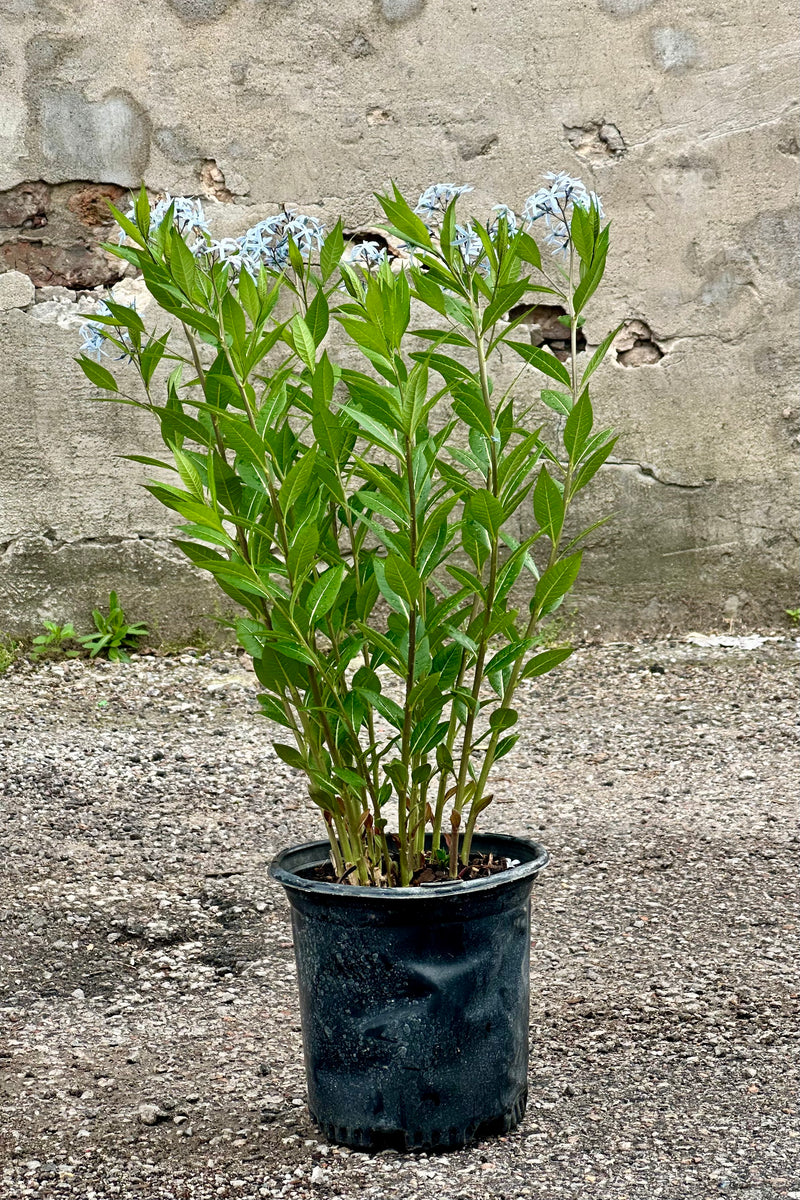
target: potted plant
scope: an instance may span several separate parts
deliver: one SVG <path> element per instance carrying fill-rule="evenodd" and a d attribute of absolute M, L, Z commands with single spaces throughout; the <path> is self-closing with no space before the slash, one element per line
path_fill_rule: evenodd
<path fill-rule="evenodd" d="M 569 507 L 615 446 L 611 430 L 596 430 L 587 384 L 618 331 L 609 334 L 581 371 L 577 359 L 582 313 L 603 275 L 609 238 L 599 201 L 578 179 L 551 174 L 518 214 L 498 204 L 486 223 L 456 218 L 463 187 L 434 185 L 412 207 L 397 190 L 378 198 L 387 221 L 385 235 L 356 242 L 290 210 L 259 222 L 239 239 L 214 240 L 198 201 L 165 198 L 153 209 L 143 188 L 127 216 L 116 210 L 122 244 L 108 248 L 135 265 L 169 325 L 149 334 L 139 313 L 110 300 L 85 328 L 80 365 L 107 398 L 146 409 L 159 423 L 167 458 L 131 457 L 165 473 L 147 489 L 182 518 L 177 546 L 240 607 L 233 625 L 262 685 L 261 711 L 287 733 L 273 744 L 278 757 L 303 774 L 327 838 L 279 853 L 270 872 L 286 889 L 292 909 L 311 1113 L 329 1138 L 355 1146 L 452 1147 L 517 1124 L 526 1102 L 530 894 L 547 851 L 523 839 L 476 833 L 477 819 L 491 802 L 490 772 L 519 739 L 514 698 L 519 685 L 560 665 L 571 648 L 548 646 L 541 622 L 557 608 L 576 580 L 587 530 L 568 529 Z M 566 361 L 514 333 L 541 296 L 562 310 Z M 518 379 L 544 376 L 542 423 L 516 397 Z M 129 358 L 141 379 L 137 394 L 124 393 L 106 362 Z M 495 362 L 520 368 L 505 388 L 496 384 Z M 534 234 L 540 228 L 553 254 L 544 264 Z M 168 363 L 165 387 L 153 382 Z"/>

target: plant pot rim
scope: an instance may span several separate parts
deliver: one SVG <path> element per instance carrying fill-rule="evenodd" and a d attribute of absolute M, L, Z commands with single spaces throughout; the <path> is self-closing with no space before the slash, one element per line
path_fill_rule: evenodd
<path fill-rule="evenodd" d="M 518 865 L 484 878 L 404 887 L 382 888 L 320 881 L 307 878 L 296 872 L 329 861 L 330 844 L 327 840 L 311 841 L 285 848 L 276 855 L 269 867 L 269 875 L 290 892 L 307 893 L 338 898 L 369 899 L 377 904 L 396 903 L 419 904 L 445 898 L 463 897 L 468 894 L 495 892 L 524 879 L 535 877 L 549 863 L 549 854 L 544 846 L 528 839 L 512 835 L 484 833 L 473 836 L 472 847 L 477 852 L 500 852 L 506 857 L 520 860 Z"/>

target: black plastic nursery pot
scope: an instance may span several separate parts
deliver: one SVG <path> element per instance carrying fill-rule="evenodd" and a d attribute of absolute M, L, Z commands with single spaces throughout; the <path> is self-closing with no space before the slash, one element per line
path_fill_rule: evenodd
<path fill-rule="evenodd" d="M 502 835 L 474 836 L 473 852 L 516 860 L 519 864 L 488 878 L 415 887 L 383 889 L 318 882 L 303 874 L 328 859 L 328 842 L 312 842 L 282 851 L 271 865 L 270 874 L 285 887 L 291 907 L 310 1112 L 327 1139 L 361 1149 L 453 1149 L 515 1128 L 524 1114 L 527 1098 L 531 889 L 536 876 L 548 862 L 547 850 L 534 842 Z"/>

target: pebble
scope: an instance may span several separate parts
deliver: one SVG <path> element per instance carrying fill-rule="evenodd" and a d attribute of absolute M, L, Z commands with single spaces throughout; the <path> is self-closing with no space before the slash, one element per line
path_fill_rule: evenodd
<path fill-rule="evenodd" d="M 158 1106 L 151 1103 L 144 1103 L 139 1105 L 138 1112 L 138 1118 L 141 1124 L 149 1126 L 154 1126 L 168 1115 Z"/>

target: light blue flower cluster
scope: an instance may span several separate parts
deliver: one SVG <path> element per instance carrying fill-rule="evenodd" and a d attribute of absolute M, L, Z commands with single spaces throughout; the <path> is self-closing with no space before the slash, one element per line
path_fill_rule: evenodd
<path fill-rule="evenodd" d="M 210 233 L 200 200 L 183 197 L 173 197 L 168 193 L 151 208 L 149 234 L 151 238 L 169 210 L 173 205 L 173 221 L 181 236 L 185 237 L 192 232 L 196 237 Z M 136 220 L 135 204 L 132 204 L 126 215 L 132 221 Z M 121 230 L 120 242 L 124 241 L 127 235 Z"/>
<path fill-rule="evenodd" d="M 457 197 L 474 190 L 472 185 L 432 184 L 422 193 L 414 210 L 429 225 L 436 227 L 448 207 Z M 482 258 L 482 244 L 471 224 L 456 224 L 453 245 L 457 247 L 467 265 L 478 264 L 479 268 L 488 269 L 488 262 Z M 498 236 L 500 219 L 505 219 L 509 234 L 513 237 L 518 230 L 518 219 L 514 211 L 504 204 L 494 205 L 493 212 L 498 214 L 488 227 L 489 236 L 494 240 Z"/>
<path fill-rule="evenodd" d="M 321 250 L 325 236 L 325 228 L 316 218 L 287 210 L 258 222 L 238 238 L 212 239 L 195 242 L 193 254 L 228 263 L 235 277 L 245 270 L 256 279 L 262 265 L 272 272 L 280 273 L 289 265 L 289 241 L 293 240 L 302 257 L 307 261 L 313 252 Z"/>
<path fill-rule="evenodd" d="M 544 177 L 549 183 L 527 198 L 523 210 L 525 221 L 532 224 L 543 218 L 548 231 L 545 240 L 556 254 L 567 252 L 570 242 L 569 226 L 575 205 L 588 211 L 594 203 L 600 216 L 604 216 L 601 202 L 596 193 L 588 191 L 583 182 L 564 173 L 547 172 Z"/>
<path fill-rule="evenodd" d="M 274 272 L 282 272 L 289 264 L 289 241 L 293 240 L 303 258 L 307 261 L 314 252 L 321 249 L 325 235 L 325 228 L 316 218 L 288 210 L 259 222 L 237 238 L 213 239 L 200 200 L 167 195 L 151 207 L 149 236 L 153 235 L 172 205 L 174 226 L 187 241 L 195 257 L 229 264 L 235 278 L 245 269 L 256 278 L 262 265 Z M 126 216 L 135 221 L 135 205 L 131 206 Z M 120 243 L 127 235 L 121 230 Z"/>
<path fill-rule="evenodd" d="M 498 204 L 493 206 L 493 212 L 497 214 L 496 218 L 488 225 L 488 232 L 490 237 L 495 240 L 498 234 L 500 221 L 505 220 L 509 236 L 514 238 L 518 229 L 518 219 L 516 213 L 505 204 Z"/>
<path fill-rule="evenodd" d="M 102 356 L 110 356 L 110 352 L 105 347 L 107 339 L 103 327 L 89 320 L 80 327 L 79 334 L 83 340 L 80 348 L 80 352 L 99 361 Z M 109 310 L 103 301 L 97 307 L 96 312 L 108 314 Z"/>
<path fill-rule="evenodd" d="M 130 359 L 130 353 L 112 353 L 119 348 L 109 340 L 104 326 L 90 320 L 80 327 L 79 334 L 83 340 L 79 351 L 99 361 L 102 356 L 111 357 L 117 359 Z M 112 316 L 111 311 L 105 301 L 101 300 L 96 303 L 95 311 L 97 315 Z M 120 328 L 115 330 L 115 334 L 124 344 L 129 346 L 129 336 L 126 330 Z M 135 301 L 130 306 L 135 312 L 136 308 Z"/>
<path fill-rule="evenodd" d="M 421 216 L 426 224 L 439 222 L 439 218 L 444 214 L 452 201 L 457 197 L 474 189 L 469 185 L 439 184 L 432 184 L 420 196 L 414 212 Z"/>
<path fill-rule="evenodd" d="M 346 261 L 351 265 L 355 264 L 363 266 L 370 270 L 378 267 L 387 260 L 387 249 L 375 240 L 366 240 L 349 247 L 346 253 Z"/>
<path fill-rule="evenodd" d="M 479 236 L 469 224 L 464 225 L 456 224 L 452 245 L 459 250 L 466 265 L 472 265 L 477 262 L 483 251 L 483 245 Z"/>

